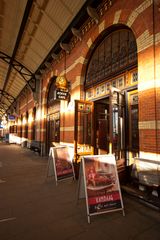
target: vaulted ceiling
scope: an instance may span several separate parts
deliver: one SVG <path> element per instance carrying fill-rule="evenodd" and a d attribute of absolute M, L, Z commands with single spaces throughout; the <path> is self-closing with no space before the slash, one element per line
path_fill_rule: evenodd
<path fill-rule="evenodd" d="M 87 4 L 92 4 L 97 1 L 89 0 L 27 0 L 0 0 L 0 117 L 4 114 L 15 100 L 27 83 L 36 76 L 35 74 L 48 55 L 57 44 L 61 40 L 62 42 L 66 36 L 67 28 L 72 25 L 74 28 L 75 16 L 80 16 L 80 11 L 82 17 L 83 8 L 87 6 Z"/>

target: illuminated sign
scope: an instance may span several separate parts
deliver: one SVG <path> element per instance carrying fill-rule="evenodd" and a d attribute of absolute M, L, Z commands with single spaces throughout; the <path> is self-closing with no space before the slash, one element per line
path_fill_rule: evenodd
<path fill-rule="evenodd" d="M 13 115 L 8 115 L 8 120 L 11 121 L 15 121 L 15 116 Z"/>
<path fill-rule="evenodd" d="M 54 95 L 54 99 L 57 100 L 68 100 L 69 98 L 69 83 L 66 78 L 65 76 L 58 76 L 56 79 L 56 80 L 55 84 L 56 88 Z"/>
<path fill-rule="evenodd" d="M 58 89 L 56 90 L 55 91 L 55 99 L 58 100 L 68 100 L 69 93 L 68 92 L 68 91 L 62 89 Z"/>

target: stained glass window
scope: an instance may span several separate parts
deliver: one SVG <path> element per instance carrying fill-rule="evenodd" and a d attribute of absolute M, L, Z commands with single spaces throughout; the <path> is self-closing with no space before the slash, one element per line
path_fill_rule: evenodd
<path fill-rule="evenodd" d="M 85 86 L 86 88 L 94 85 L 101 82 L 106 79 L 118 73 L 123 71 L 124 69 L 133 65 L 134 67 L 137 63 L 137 47 L 135 38 L 132 32 L 128 29 L 122 29 L 113 32 L 107 36 L 103 40 L 95 49 L 93 53 L 89 62 L 87 71 L 86 76 Z"/>

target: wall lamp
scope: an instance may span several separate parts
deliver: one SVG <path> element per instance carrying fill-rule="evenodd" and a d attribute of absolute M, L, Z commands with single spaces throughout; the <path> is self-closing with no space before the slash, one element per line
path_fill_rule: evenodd
<path fill-rule="evenodd" d="M 71 48 L 69 44 L 65 43 L 62 43 L 61 41 L 60 46 L 65 52 L 69 54 L 71 50 Z"/>
<path fill-rule="evenodd" d="M 58 55 L 54 53 L 51 53 L 51 57 L 55 60 L 59 59 L 58 58 Z"/>
<path fill-rule="evenodd" d="M 81 30 L 75 28 L 71 28 L 71 30 L 74 36 L 75 35 L 81 42 L 82 40 L 82 34 Z"/>
<path fill-rule="evenodd" d="M 97 12 L 96 9 L 89 6 L 87 8 L 87 12 L 89 16 L 93 19 L 94 19 L 94 20 L 96 23 L 97 25 L 99 22 L 99 17 Z"/>

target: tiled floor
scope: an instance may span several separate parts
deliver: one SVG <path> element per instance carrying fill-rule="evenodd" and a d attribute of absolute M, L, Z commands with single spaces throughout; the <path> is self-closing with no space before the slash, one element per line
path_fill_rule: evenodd
<path fill-rule="evenodd" d="M 77 206 L 77 182 L 70 179 L 65 181 L 61 182 L 56 186 L 54 178 L 46 178 L 47 162 L 47 158 L 43 158 L 28 150 L 15 145 L 0 143 L 0 240 L 54 240 L 84 240 L 88 239 L 97 240 L 116 240 L 118 239 L 129 240 L 133 239 L 138 240 L 142 239 L 149 240 L 151 239 L 156 240 L 160 240 L 160 212 L 154 210 L 138 202 L 134 198 L 122 193 L 125 210 L 125 217 L 123 217 L 122 212 L 108 213 L 101 215 L 95 216 L 91 218 L 91 224 L 87 223 L 85 200 L 79 200 Z"/>

